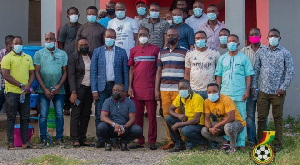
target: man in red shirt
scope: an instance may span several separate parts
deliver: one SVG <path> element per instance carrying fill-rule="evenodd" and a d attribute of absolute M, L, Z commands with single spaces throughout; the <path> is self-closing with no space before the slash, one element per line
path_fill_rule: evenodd
<path fill-rule="evenodd" d="M 156 150 L 157 148 L 155 144 L 156 143 L 157 135 L 156 107 L 155 94 L 155 77 L 156 73 L 155 71 L 156 63 L 160 49 L 160 48 L 152 44 L 148 43 L 149 37 L 149 29 L 143 27 L 139 29 L 138 38 L 139 36 L 139 45 L 138 45 L 130 50 L 130 55 L 128 63 L 130 67 L 129 76 L 129 85 L 128 94 L 133 100 L 135 104 L 136 108 L 136 116 L 135 120 L 136 124 L 143 128 L 144 106 L 146 109 L 148 114 L 149 122 L 148 141 L 150 145 L 150 150 Z M 129 147 L 131 149 L 142 148 L 145 142 L 143 134 L 138 140 L 137 144 Z"/>

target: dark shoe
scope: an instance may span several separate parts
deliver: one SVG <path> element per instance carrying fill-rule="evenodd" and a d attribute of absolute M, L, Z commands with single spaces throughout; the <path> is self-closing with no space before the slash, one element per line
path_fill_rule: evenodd
<path fill-rule="evenodd" d="M 184 146 L 176 146 L 173 148 L 168 150 L 168 152 L 172 153 L 173 152 L 179 152 L 184 150 L 187 148 Z"/>
<path fill-rule="evenodd" d="M 112 147 L 118 149 L 120 149 L 120 140 L 118 139 L 112 139 Z"/>
<path fill-rule="evenodd" d="M 63 139 L 57 139 L 56 141 L 56 145 L 60 146 L 64 146 L 64 144 L 62 140 Z"/>
<path fill-rule="evenodd" d="M 146 113 L 148 112 L 144 113 L 144 117 L 148 117 L 148 113 Z"/>
<path fill-rule="evenodd" d="M 128 149 L 133 149 L 144 148 L 144 146 L 142 145 L 136 144 L 128 147 L 130 148 Z M 121 145 L 121 147 L 122 147 L 122 146 Z"/>
<path fill-rule="evenodd" d="M 15 145 L 14 147 L 14 143 L 9 143 L 8 148 L 8 150 L 16 150 Z"/>
<path fill-rule="evenodd" d="M 103 142 L 97 142 L 96 147 L 97 148 L 104 148 L 105 147 L 105 143 Z"/>
<path fill-rule="evenodd" d="M 70 114 L 70 110 L 64 110 L 64 115 L 65 115 L 69 116 Z"/>
<path fill-rule="evenodd" d="M 121 151 L 129 151 L 128 147 L 127 149 L 127 144 L 124 144 L 124 142 L 121 146 Z"/>
<path fill-rule="evenodd" d="M 164 146 L 163 145 L 162 150 L 168 150 L 174 147 L 174 143 L 173 142 L 169 142 Z"/>
<path fill-rule="evenodd" d="M 48 146 L 47 140 L 42 140 L 40 143 L 40 148 L 44 148 Z"/>
<path fill-rule="evenodd" d="M 251 142 L 249 142 L 248 146 L 249 148 L 253 148 L 257 145 L 255 143 Z"/>
<path fill-rule="evenodd" d="M 96 146 L 94 144 L 87 142 L 83 142 L 79 144 L 81 145 L 80 146 L 92 147 Z"/>
<path fill-rule="evenodd" d="M 32 144 L 28 142 L 26 144 L 22 144 L 22 148 L 25 149 L 36 149 L 37 147 Z"/>
<path fill-rule="evenodd" d="M 74 148 L 79 148 L 80 147 L 80 143 L 78 142 L 74 142 L 73 145 Z"/>
<path fill-rule="evenodd" d="M 230 141 L 226 141 L 228 142 L 223 143 L 221 147 L 221 149 L 226 150 L 230 149 Z"/>
<path fill-rule="evenodd" d="M 105 149 L 105 151 L 112 151 L 112 145 L 110 144 L 106 144 Z"/>
<path fill-rule="evenodd" d="M 156 147 L 155 143 L 151 143 L 153 144 L 150 144 L 150 150 L 157 150 L 157 145 Z"/>
<path fill-rule="evenodd" d="M 281 151 L 281 147 L 278 146 L 274 148 L 274 153 L 277 153 Z"/>
<path fill-rule="evenodd" d="M 205 145 L 200 145 L 199 153 L 200 152 L 205 151 L 209 149 L 209 146 Z"/>

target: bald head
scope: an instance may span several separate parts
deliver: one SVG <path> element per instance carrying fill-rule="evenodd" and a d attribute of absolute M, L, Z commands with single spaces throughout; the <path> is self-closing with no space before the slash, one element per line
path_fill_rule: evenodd
<path fill-rule="evenodd" d="M 45 34 L 45 42 L 48 43 L 52 42 L 56 42 L 55 33 L 51 32 L 49 32 Z"/>

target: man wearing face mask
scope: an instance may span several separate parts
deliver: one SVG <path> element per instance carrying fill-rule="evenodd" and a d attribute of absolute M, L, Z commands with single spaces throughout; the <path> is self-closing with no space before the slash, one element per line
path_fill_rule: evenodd
<path fill-rule="evenodd" d="M 138 45 L 138 33 L 139 25 L 137 21 L 133 19 L 126 16 L 126 7 L 125 3 L 121 2 L 118 2 L 116 5 L 116 18 L 111 20 L 108 24 L 108 28 L 114 29 L 115 30 L 117 35 L 115 44 L 120 47 L 126 50 L 126 52 L 129 59 L 130 52 L 130 49 L 137 45 Z"/>
<path fill-rule="evenodd" d="M 251 84 L 251 77 L 254 73 L 252 65 L 250 60 L 248 56 L 239 51 L 238 52 L 239 40 L 238 35 L 232 34 L 227 38 L 227 46 L 229 51 L 220 57 L 215 72 L 217 84 L 221 87 L 221 94 L 224 94 L 230 97 L 234 102 L 240 114 L 245 122 L 246 116 L 246 101 L 249 97 L 250 88 Z M 245 142 L 246 130 L 244 129 L 238 136 L 237 142 L 237 146 L 241 147 L 245 147 Z"/>
<path fill-rule="evenodd" d="M 56 122 L 56 145 L 63 145 L 63 133 L 64 123 L 63 110 L 65 95 L 64 83 L 66 79 L 67 75 L 67 67 L 68 57 L 65 51 L 63 51 L 55 47 L 56 40 L 55 38 L 55 34 L 51 32 L 45 34 L 45 48 L 42 49 L 36 52 L 34 56 L 35 74 L 40 86 L 38 91 L 39 95 L 40 115 L 39 124 L 40 130 L 40 134 L 41 142 L 40 147 L 47 147 L 47 135 L 46 137 L 47 129 L 47 119 L 51 100 L 53 104 L 55 112 Z"/>
<path fill-rule="evenodd" d="M 136 10 L 138 15 L 134 18 L 139 24 L 144 20 L 148 20 L 149 18 L 149 16 L 147 14 L 147 1 L 145 0 L 138 0 L 135 2 Z"/>
<path fill-rule="evenodd" d="M 105 30 L 106 30 L 104 26 L 101 25 L 96 22 L 97 18 L 98 10 L 95 6 L 89 6 L 86 10 L 87 19 L 87 23 L 81 25 L 77 32 L 76 41 L 80 38 L 83 37 L 87 38 L 89 43 L 89 51 L 93 52 L 95 48 L 97 48 L 104 45 L 104 38 L 103 38 Z M 75 47 L 75 51 L 77 51 L 78 46 L 76 42 Z"/>
<path fill-rule="evenodd" d="M 193 13 L 195 14 L 185 20 L 185 23 L 189 25 L 192 29 L 193 28 L 195 34 L 197 31 L 197 30 L 200 26 L 208 21 L 208 19 L 205 13 L 203 13 L 204 5 L 205 4 L 203 4 L 198 0 L 194 2 L 193 7 Z"/>
<path fill-rule="evenodd" d="M 114 1 L 110 1 L 106 4 L 106 8 L 107 14 L 109 16 L 100 19 L 98 22 L 98 23 L 102 25 L 106 28 L 107 28 L 108 22 L 112 19 L 116 18 L 115 11 L 115 7 L 116 3 Z"/>
<path fill-rule="evenodd" d="M 230 31 L 226 28 L 222 28 L 219 33 L 219 36 L 220 46 L 215 50 L 219 51 L 220 55 L 222 55 L 226 53 L 227 51 L 228 53 L 227 42 L 228 36 L 230 35 Z"/>
<path fill-rule="evenodd" d="M 194 47 L 195 40 L 194 39 L 194 32 L 192 28 L 183 21 L 183 13 L 182 9 L 177 8 L 172 11 L 173 21 L 173 25 L 170 27 L 175 28 L 177 28 L 179 32 L 180 36 L 179 41 L 180 46 L 182 46 L 189 50 L 192 50 Z"/>
<path fill-rule="evenodd" d="M 270 104 L 272 104 L 272 114 L 274 119 L 275 125 L 275 131 L 276 131 L 274 143 L 275 143 L 274 152 L 279 152 L 282 146 L 283 126 L 283 107 L 286 95 L 286 91 L 290 84 L 295 73 L 294 65 L 291 53 L 286 49 L 279 44 L 280 39 L 281 39 L 279 30 L 272 28 L 268 34 L 269 46 L 263 49 L 256 55 L 255 60 L 254 68 L 255 74 L 253 78 L 252 84 L 253 92 L 257 89 L 259 90 L 257 105 L 258 120 L 257 139 L 259 142 L 263 136 L 263 131 L 266 131 L 266 125 L 268 114 L 269 114 Z"/>
<path fill-rule="evenodd" d="M 144 110 L 146 106 L 149 122 L 148 137 L 148 141 L 150 145 L 150 150 L 156 150 L 157 148 L 155 144 L 156 143 L 157 133 L 156 110 L 157 105 L 155 99 L 155 95 L 154 91 L 155 85 L 155 72 L 156 64 L 160 48 L 152 44 L 148 43 L 149 37 L 149 29 L 141 27 L 139 30 L 138 38 L 139 36 L 139 45 L 135 47 L 130 50 L 130 57 L 128 62 L 128 66 L 130 66 L 129 77 L 129 84 L 128 95 L 133 99 L 136 109 L 136 118 L 135 123 L 143 129 Z M 137 144 L 129 147 L 131 149 L 141 148 L 145 143 L 145 139 L 143 135 L 138 140 Z"/>
<path fill-rule="evenodd" d="M 158 3 L 154 2 L 155 3 L 150 4 L 150 10 L 149 8 L 150 14 L 150 18 L 148 19 L 143 20 L 140 24 L 140 27 L 144 27 L 148 29 L 149 29 L 149 35 L 150 35 L 149 39 L 149 43 L 150 43 L 157 46 L 161 48 L 161 49 L 166 47 L 167 45 L 167 38 L 166 34 L 168 29 L 170 28 L 169 24 L 166 20 L 159 18 L 160 12 L 160 6 Z"/>
<path fill-rule="evenodd" d="M 91 64 L 91 86 L 93 98 L 96 102 L 95 118 L 96 129 L 99 124 L 101 112 L 104 101 L 112 95 L 112 89 L 115 84 L 120 83 L 125 84 L 125 91 L 128 91 L 128 68 L 127 64 L 128 60 L 125 50 L 115 45 L 116 36 L 116 32 L 112 29 L 106 29 L 104 37 L 105 45 L 94 50 L 92 59 Z M 104 141 L 101 137 L 97 135 L 98 140 L 96 146 L 97 148 L 104 147 Z"/>
<path fill-rule="evenodd" d="M 220 94 L 219 85 L 215 83 L 212 83 L 207 86 L 208 97 L 205 101 L 204 105 L 205 105 L 204 111 L 205 115 L 205 126 L 201 132 L 202 136 L 211 141 L 216 141 L 222 144 L 222 149 L 227 150 L 226 153 L 232 153 L 236 152 L 236 143 L 238 135 L 241 133 L 245 126 L 245 122 L 242 118 L 239 112 L 232 99 L 226 95 Z M 211 114 L 215 115 L 217 118 L 217 122 L 211 122 L 210 118 Z M 230 142 L 222 136 L 228 135 Z"/>
<path fill-rule="evenodd" d="M 201 130 L 204 126 L 204 115 L 203 113 L 204 101 L 202 97 L 191 90 L 190 84 L 189 80 L 181 79 L 178 85 L 179 90 L 179 94 L 173 101 L 171 105 L 168 110 L 168 114 L 169 114 L 166 118 L 166 122 L 171 136 L 172 142 L 173 140 L 175 144 L 175 148 L 169 150 L 169 152 L 178 152 L 186 149 L 191 150 L 197 145 L 203 146 L 206 143 L 204 138 L 201 134 Z M 182 139 L 181 139 L 180 133 L 187 139 L 186 140 L 186 147 Z M 183 113 L 175 113 L 175 109 L 180 107 Z"/>
<path fill-rule="evenodd" d="M 207 46 L 214 49 L 218 48 L 220 45 L 219 37 L 219 33 L 222 28 L 225 28 L 225 25 L 217 20 L 217 18 L 219 14 L 217 6 L 213 4 L 210 4 L 207 9 L 207 13 L 208 21 L 200 26 L 198 29 L 199 30 L 205 31 L 208 37 L 207 42 Z"/>

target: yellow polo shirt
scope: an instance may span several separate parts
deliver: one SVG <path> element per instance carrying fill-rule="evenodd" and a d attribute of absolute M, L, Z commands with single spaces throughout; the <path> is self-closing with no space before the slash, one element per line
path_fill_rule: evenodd
<path fill-rule="evenodd" d="M 5 69 L 10 70 L 10 75 L 17 81 L 23 84 L 23 85 L 27 85 L 29 80 L 29 72 L 30 70 L 34 70 L 33 62 L 31 56 L 28 55 L 22 52 L 22 54 L 21 56 L 17 55 L 14 51 L 12 51 L 5 56 L 4 56 L 1 62 L 1 69 Z M 5 81 L 5 93 L 10 92 L 20 94 L 22 93 L 21 89 L 19 87 L 9 83 L 10 82 Z"/>
<path fill-rule="evenodd" d="M 177 108 L 180 107 L 180 99 L 183 104 L 185 108 L 185 115 L 187 116 L 188 120 L 188 121 L 194 119 L 195 115 L 195 113 L 202 113 L 200 119 L 200 125 L 204 125 L 204 105 L 204 101 L 202 97 L 194 92 L 193 93 L 193 98 L 189 97 L 186 99 L 180 97 L 180 95 L 177 95 L 177 96 L 173 102 L 172 104 Z"/>
<path fill-rule="evenodd" d="M 217 118 L 218 122 L 220 122 L 229 115 L 226 114 L 234 110 L 235 112 L 235 120 L 240 121 L 243 126 L 245 126 L 245 123 L 240 114 L 238 110 L 235 105 L 234 101 L 229 97 L 225 95 L 221 94 L 220 96 L 220 100 L 218 102 L 214 103 L 212 102 L 208 99 L 205 100 L 205 108 L 204 113 L 210 113 L 214 114 Z"/>

